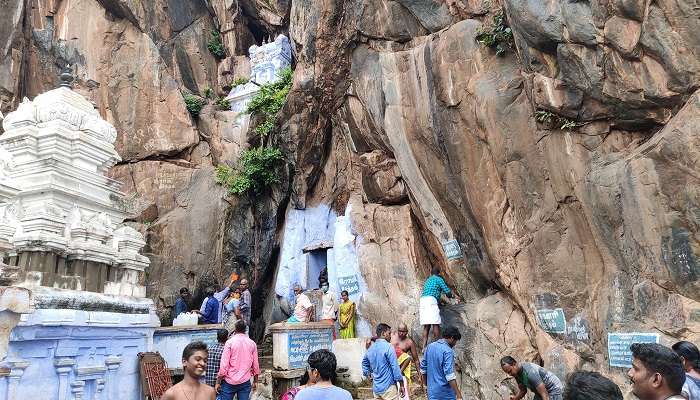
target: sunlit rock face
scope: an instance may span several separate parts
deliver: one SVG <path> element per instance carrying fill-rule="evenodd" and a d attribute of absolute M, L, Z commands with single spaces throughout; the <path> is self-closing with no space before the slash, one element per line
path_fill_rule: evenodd
<path fill-rule="evenodd" d="M 289 296 L 287 284 L 308 279 L 307 258 L 324 245 L 336 267 L 334 286 L 356 274 L 359 292 L 356 296 L 363 324 L 403 320 L 418 334 L 416 299 L 431 266 L 438 265 L 465 302 L 443 309 L 446 322 L 460 325 L 465 336 L 459 347 L 460 383 L 465 395 L 485 399 L 507 398 L 508 389 L 497 362 L 504 353 L 540 362 L 560 375 L 582 366 L 601 371 L 623 384 L 623 368 L 608 367 L 608 332 L 659 332 L 662 344 L 684 339 L 697 342 L 700 323 L 698 298 L 697 143 L 699 71 L 698 10 L 683 2 L 641 2 L 594 0 L 589 2 L 452 0 L 314 2 L 212 1 L 172 2 L 84 1 L 39 2 L 31 8 L 9 1 L 0 33 L 0 107 L 5 115 L 20 104 L 24 94 L 31 98 L 53 86 L 56 68 L 70 61 L 78 69 L 78 88 L 119 131 L 115 147 L 125 162 L 112 167 L 109 175 L 122 182 L 135 209 L 130 216 L 147 235 L 152 266 L 148 292 L 167 315 L 178 287 L 200 288 L 222 281 L 233 271 L 253 277 L 255 321 L 281 318 L 289 304 L 274 304 Z M 289 35 L 295 85 L 279 117 L 281 130 L 264 140 L 284 148 L 288 161 L 270 195 L 254 199 L 229 196 L 213 180 L 215 165 L 236 162 L 241 150 L 262 143 L 228 111 L 217 111 L 209 104 L 197 119 L 188 116 L 180 91 L 201 93 L 210 86 L 219 97 L 229 95 L 234 78 L 252 76 L 248 50 L 282 34 Z M 514 34 L 514 47 L 502 57 L 474 40 L 501 11 Z M 221 31 L 227 58 L 218 62 L 205 48 L 214 25 Z M 572 122 L 576 126 L 541 122 L 548 112 Z M 301 226 L 326 233 L 320 245 Z M 537 316 L 555 317 L 556 326 L 545 325 Z M 18 13 L 33 23 L 26 33 Z M 92 46 L 95 37 L 104 38 L 104 47 Z"/>

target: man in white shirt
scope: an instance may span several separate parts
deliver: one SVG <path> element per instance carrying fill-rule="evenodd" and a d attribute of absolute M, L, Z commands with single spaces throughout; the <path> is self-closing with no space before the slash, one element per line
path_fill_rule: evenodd
<path fill-rule="evenodd" d="M 293 315 L 286 321 L 293 323 L 310 322 L 312 318 L 314 306 L 310 299 L 303 292 L 303 290 L 299 284 L 295 284 L 293 288 L 296 297 L 296 301 Z"/>
<path fill-rule="evenodd" d="M 324 293 L 322 297 L 322 304 L 321 321 L 329 324 L 333 326 L 337 318 L 337 312 L 338 308 L 336 295 L 333 291 L 329 291 L 329 287 L 328 283 L 324 283 L 321 288 Z M 336 337 L 336 333 L 334 328 L 333 333 L 333 339 L 337 338 Z"/>

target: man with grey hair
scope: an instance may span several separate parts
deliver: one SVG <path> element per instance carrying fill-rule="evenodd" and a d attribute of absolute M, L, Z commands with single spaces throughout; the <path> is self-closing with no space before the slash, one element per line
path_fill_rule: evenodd
<path fill-rule="evenodd" d="M 312 318 L 314 305 L 313 304 L 307 295 L 303 293 L 302 287 L 298 283 L 294 283 L 293 289 L 295 296 L 295 305 L 293 315 L 286 321 L 291 323 L 310 322 Z"/>
<path fill-rule="evenodd" d="M 248 280 L 244 278 L 245 279 L 241 279 L 239 286 L 241 293 L 241 297 L 239 305 L 240 314 L 240 318 L 246 323 L 246 334 L 249 335 L 249 330 L 251 318 L 252 302 L 252 298 L 251 294 L 249 290 L 249 285 Z"/>

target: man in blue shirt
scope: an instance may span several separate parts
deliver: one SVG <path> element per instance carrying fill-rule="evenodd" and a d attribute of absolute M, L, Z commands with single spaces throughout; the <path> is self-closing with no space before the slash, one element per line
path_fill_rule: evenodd
<path fill-rule="evenodd" d="M 219 323 L 219 300 L 214 296 L 215 292 L 213 287 L 208 287 L 205 292 L 206 296 L 207 296 L 204 303 L 204 310 L 200 313 L 201 323 L 204 324 L 215 324 Z"/>
<path fill-rule="evenodd" d="M 184 287 L 179 290 L 180 296 L 176 301 L 173 313 L 173 320 L 180 314 L 189 311 L 188 303 L 190 294 L 188 288 Z"/>
<path fill-rule="evenodd" d="M 376 329 L 377 339 L 368 350 L 363 359 L 362 364 L 363 375 L 368 377 L 373 380 L 373 391 L 375 398 L 383 400 L 394 400 L 399 398 L 399 392 L 396 387 L 397 382 L 400 387 L 401 398 L 405 390 L 403 383 L 403 377 L 398 362 L 395 349 L 389 342 L 391 337 L 391 327 L 381 322 Z"/>
<path fill-rule="evenodd" d="M 454 367 L 454 355 L 453 348 L 461 338 L 460 332 L 454 327 L 447 327 L 444 331 L 443 338 L 428 345 L 424 353 L 424 357 L 420 365 L 422 381 L 427 387 L 427 396 L 428 400 L 461 400 L 462 396 L 457 385 Z"/>
<path fill-rule="evenodd" d="M 427 347 L 429 337 L 430 329 L 432 325 L 434 339 L 440 338 L 440 324 L 442 323 L 440 314 L 439 303 L 443 293 L 449 298 L 453 298 L 454 295 L 441 276 L 439 267 L 433 267 L 431 276 L 425 281 L 422 296 L 419 302 L 419 315 L 420 323 L 423 327 L 423 348 Z"/>

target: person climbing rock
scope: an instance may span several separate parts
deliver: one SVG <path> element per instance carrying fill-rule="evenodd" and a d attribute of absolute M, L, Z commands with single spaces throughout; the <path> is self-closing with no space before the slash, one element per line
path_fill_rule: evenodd
<path fill-rule="evenodd" d="M 453 298 L 454 295 L 441 276 L 439 267 L 433 267 L 431 276 L 426 280 L 424 284 L 422 296 L 419 303 L 419 315 L 420 323 L 423 327 L 423 339 L 422 348 L 425 349 L 428 343 L 431 325 L 433 330 L 433 337 L 436 339 L 440 337 L 440 325 L 442 322 L 440 314 L 439 303 L 443 293 L 449 298 Z"/>
<path fill-rule="evenodd" d="M 528 389 L 534 393 L 534 400 L 563 400 L 563 386 L 558 377 L 551 372 L 536 364 L 528 362 L 518 363 L 512 356 L 505 356 L 500 360 L 500 364 L 503 371 L 514 378 L 518 384 L 519 390 L 517 394 L 510 397 L 510 400 L 519 400 L 525 397 Z"/>

